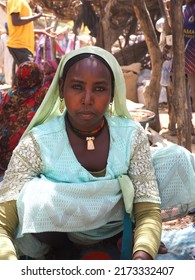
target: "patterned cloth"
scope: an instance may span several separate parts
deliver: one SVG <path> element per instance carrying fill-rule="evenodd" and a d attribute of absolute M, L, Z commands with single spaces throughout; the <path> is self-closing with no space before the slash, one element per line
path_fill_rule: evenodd
<path fill-rule="evenodd" d="M 184 26 L 184 30 L 185 50 L 185 72 L 195 74 L 195 4 L 194 2 L 186 5 L 183 12 L 184 23 L 183 28 Z"/>
<path fill-rule="evenodd" d="M 48 87 L 42 86 L 44 75 L 43 71 L 39 67 L 36 63 L 28 61 L 20 65 L 17 71 L 15 80 L 13 88 L 6 94 L 2 101 L 0 105 L 0 152 L 1 156 L 0 165 L 2 172 L 6 169 L 10 159 L 12 152 L 18 143 L 20 138 L 37 110 L 45 95 Z"/>
<path fill-rule="evenodd" d="M 43 61 L 42 65 L 45 76 L 44 77 L 44 86 L 48 87 L 49 89 L 49 87 L 52 82 L 56 72 L 58 65 L 57 61 L 53 60 L 48 60 L 44 62 Z"/>
<path fill-rule="evenodd" d="M 36 49 L 36 55 L 35 62 L 40 65 L 41 65 L 43 61 L 53 60 L 52 59 L 52 53 L 51 38 L 43 34 L 41 34 L 39 38 L 39 40 Z"/>
<path fill-rule="evenodd" d="M 73 153 L 72 149 L 63 147 L 69 147 L 69 141 L 67 136 L 64 132 L 64 116 L 60 116 L 44 124 L 33 129 L 31 134 L 22 139 L 14 152 L 14 156 L 15 160 L 11 159 L 9 169 L 11 171 L 9 177 L 7 172 L 1 192 L 0 200 L 5 200 L 7 196 L 12 199 L 18 196 L 17 203 L 18 215 L 20 222 L 17 237 L 17 247 L 26 255 L 37 258 L 45 253 L 45 247 L 37 245 L 30 237 L 29 241 L 29 233 L 44 232 L 67 232 L 69 238 L 73 243 L 90 245 L 104 239 L 107 239 L 122 231 L 124 211 L 122 193 L 126 200 L 129 209 L 133 201 L 133 195 L 131 189 L 135 189 L 135 198 L 134 202 L 149 202 L 160 203 L 159 195 L 152 165 L 149 160 L 150 156 L 149 145 L 143 128 L 132 120 L 106 116 L 111 136 L 110 149 L 105 176 L 96 178 L 80 165 Z M 129 176 L 125 176 L 126 180 L 119 179 L 120 185 L 117 179 L 120 174 L 126 174 L 128 172 Z M 135 187 L 129 183 L 131 177 Z M 67 165 L 69 172 L 64 172 Z M 147 183 L 147 190 L 143 189 Z M 26 171 L 21 173 L 24 167 Z M 28 156 L 29 160 L 24 160 Z M 17 173 L 17 178 L 13 175 Z M 12 188 L 8 190 L 11 184 Z M 33 244 L 30 248 L 29 244 Z"/>

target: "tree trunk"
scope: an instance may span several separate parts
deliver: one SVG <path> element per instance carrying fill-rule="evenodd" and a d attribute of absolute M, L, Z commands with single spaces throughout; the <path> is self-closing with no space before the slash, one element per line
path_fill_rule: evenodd
<path fill-rule="evenodd" d="M 101 5 L 101 8 L 98 34 L 96 40 L 96 45 L 101 47 L 111 52 L 111 48 L 114 43 L 119 37 L 122 33 L 124 29 L 127 25 L 131 14 L 131 7 L 129 4 L 128 0 L 109 0 L 106 5 L 106 6 Z"/>
<path fill-rule="evenodd" d="M 173 104 L 176 116 L 178 142 L 178 144 L 186 148 L 191 152 L 191 111 L 189 105 L 189 100 L 187 96 L 186 87 L 185 74 L 184 70 L 185 68 L 184 47 L 183 24 L 182 1 L 178 0 L 172 0 L 170 3 L 171 7 L 170 12 L 171 20 L 172 24 L 173 44 L 173 85 L 174 95 L 173 93 L 174 102 Z"/>
<path fill-rule="evenodd" d="M 161 88 L 160 83 L 161 72 L 162 64 L 162 57 L 160 49 L 158 43 L 158 41 L 150 15 L 147 8 L 144 0 L 136 1 L 137 0 L 132 0 L 132 4 L 137 18 L 140 24 L 142 30 L 144 34 L 145 40 L 147 45 L 151 60 L 152 69 L 152 73 L 150 83 L 146 89 L 144 93 L 144 103 L 147 109 L 151 110 L 155 113 L 155 117 L 154 121 L 150 123 L 151 128 L 152 128 L 158 132 L 160 131 L 160 124 L 158 107 L 159 103 L 159 97 Z"/>

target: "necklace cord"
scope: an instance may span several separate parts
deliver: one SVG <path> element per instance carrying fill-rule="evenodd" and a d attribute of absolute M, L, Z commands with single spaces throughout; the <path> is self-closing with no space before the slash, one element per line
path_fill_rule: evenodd
<path fill-rule="evenodd" d="M 95 129 L 91 131 L 82 131 L 77 129 L 73 127 L 69 119 L 68 114 L 66 114 L 65 117 L 65 122 L 68 128 L 76 135 L 80 138 L 87 141 L 87 150 L 93 150 L 95 149 L 94 142 L 95 138 L 99 136 L 103 130 L 103 129 L 105 125 L 105 118 L 103 117 L 101 122 L 96 129 Z"/>

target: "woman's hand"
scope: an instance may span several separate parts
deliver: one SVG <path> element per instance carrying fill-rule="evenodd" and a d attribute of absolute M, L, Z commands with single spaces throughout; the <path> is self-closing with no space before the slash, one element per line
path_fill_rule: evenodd
<path fill-rule="evenodd" d="M 147 253 L 143 251 L 138 251 L 134 253 L 132 260 L 152 260 L 152 257 Z"/>

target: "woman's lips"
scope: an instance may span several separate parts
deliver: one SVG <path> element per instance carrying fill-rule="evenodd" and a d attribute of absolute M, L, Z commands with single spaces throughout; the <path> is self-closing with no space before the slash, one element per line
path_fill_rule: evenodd
<path fill-rule="evenodd" d="M 87 111 L 83 112 L 80 112 L 79 115 L 82 119 L 91 119 L 94 115 L 94 113 Z"/>

